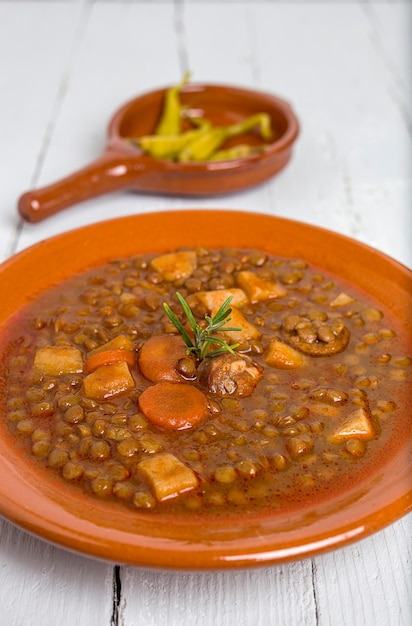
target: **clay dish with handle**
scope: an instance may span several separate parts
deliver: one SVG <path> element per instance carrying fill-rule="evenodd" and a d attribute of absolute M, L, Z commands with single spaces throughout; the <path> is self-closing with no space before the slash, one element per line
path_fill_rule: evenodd
<path fill-rule="evenodd" d="M 223 194 L 239 191 L 256 185 L 277 174 L 290 161 L 293 145 L 299 133 L 299 123 L 290 105 L 282 99 L 270 94 L 241 88 L 221 85 L 187 84 L 180 93 L 181 104 L 195 116 L 204 116 L 214 124 L 222 126 L 237 122 L 256 113 L 264 112 L 270 114 L 274 138 L 265 145 L 265 149 L 241 158 L 224 161 L 217 161 L 181 163 L 153 158 L 131 144 L 129 138 L 137 138 L 153 133 L 162 110 L 165 88 L 149 92 L 123 105 L 114 115 L 109 124 L 107 142 L 103 153 L 93 162 L 65 178 L 51 185 L 23 193 L 18 202 L 18 210 L 22 218 L 30 223 L 38 222 L 72 205 L 103 194 L 120 190 L 131 190 L 142 193 L 197 197 Z M 250 132 L 241 137 L 241 142 L 253 145 L 261 144 L 262 140 L 257 133 Z"/>

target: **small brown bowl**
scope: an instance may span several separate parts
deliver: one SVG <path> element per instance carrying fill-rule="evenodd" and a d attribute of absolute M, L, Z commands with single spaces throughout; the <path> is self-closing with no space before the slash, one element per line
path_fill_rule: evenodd
<path fill-rule="evenodd" d="M 116 112 L 109 125 L 107 145 L 100 158 L 77 172 L 58 182 L 43 188 L 26 192 L 19 198 L 18 209 L 21 217 L 29 222 L 38 222 L 69 206 L 96 196 L 122 189 L 127 189 L 143 193 L 164 194 L 179 196 L 208 196 L 238 191 L 254 186 L 277 174 L 290 161 L 293 145 L 299 133 L 298 121 L 290 105 L 282 99 L 266 93 L 222 85 L 189 84 L 181 91 L 181 102 L 183 106 L 207 118 L 215 125 L 225 125 L 237 122 L 255 113 L 266 112 L 271 116 L 274 138 L 263 150 L 242 158 L 219 162 L 179 163 L 154 158 L 143 153 L 126 139 L 136 138 L 153 133 L 162 108 L 166 88 L 147 93 L 127 103 Z M 263 142 L 255 133 L 249 133 L 242 137 L 242 143 L 255 144 Z"/>
<path fill-rule="evenodd" d="M 412 446 L 409 432 L 374 463 L 374 470 L 361 481 L 347 485 L 347 489 L 322 502 L 302 501 L 302 506 L 293 511 L 277 510 L 270 514 L 248 513 L 200 521 L 189 517 L 172 520 L 159 514 L 155 521 L 143 512 L 116 508 L 113 503 L 96 499 L 62 484 L 52 473 L 35 466 L 16 445 L 4 421 L 0 419 L 0 514 L 26 530 L 56 544 L 94 557 L 141 566 L 183 569 L 226 569 L 277 563 L 307 557 L 349 544 L 383 528 L 412 510 Z M 113 259 L 154 251 L 165 252 L 184 246 L 255 248 L 289 258 L 303 258 L 321 270 L 336 276 L 378 303 L 397 323 L 406 353 L 412 352 L 412 331 L 410 317 L 412 306 L 412 274 L 408 269 L 381 253 L 346 237 L 309 225 L 270 216 L 234 211 L 187 210 L 152 213 L 98 223 L 50 239 L 24 251 L 0 266 L 0 290 L 3 295 L 0 313 L 0 339 L 7 326 L 9 317 L 39 293 L 70 276 Z"/>

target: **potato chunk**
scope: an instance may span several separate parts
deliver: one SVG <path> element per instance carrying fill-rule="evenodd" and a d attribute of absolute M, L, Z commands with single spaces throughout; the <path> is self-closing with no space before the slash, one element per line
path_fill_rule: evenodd
<path fill-rule="evenodd" d="M 198 480 L 194 472 L 176 457 L 169 453 L 164 453 L 153 456 L 138 463 L 137 467 L 148 480 L 153 490 L 155 497 L 160 501 L 177 496 L 182 493 L 198 486 Z"/>
<path fill-rule="evenodd" d="M 161 274 L 166 281 L 172 282 L 176 280 L 185 279 L 191 276 L 197 265 L 197 257 L 195 251 L 180 251 L 178 252 L 172 253 L 160 256 L 151 261 L 151 267 L 156 271 Z"/>
<path fill-rule="evenodd" d="M 230 305 L 238 308 L 244 306 L 249 303 L 248 297 L 242 289 L 236 288 L 231 288 L 229 289 L 225 289 L 205 291 L 194 294 L 193 297 L 205 307 L 209 312 L 218 310 L 230 296 L 232 298 Z"/>
<path fill-rule="evenodd" d="M 240 271 L 237 277 L 237 281 L 240 286 L 246 293 L 250 301 L 254 303 L 274 298 L 279 298 L 285 296 L 287 292 L 285 288 L 277 283 L 276 281 L 263 279 L 252 271 Z"/>
<path fill-rule="evenodd" d="M 88 354 L 89 357 L 95 354 L 111 350 L 124 350 L 133 351 L 133 343 L 131 339 L 125 335 L 118 335 L 111 340 L 100 346 L 90 351 Z"/>
<path fill-rule="evenodd" d="M 233 343 L 247 341 L 251 339 L 259 339 L 262 334 L 258 328 L 249 322 L 241 312 L 237 308 L 233 307 L 230 316 L 230 320 L 227 324 L 228 327 L 240 328 L 240 331 L 224 331 L 224 328 L 216 334 L 218 337 L 222 336 L 227 340 Z M 213 315 L 218 311 L 212 311 Z"/>
<path fill-rule="evenodd" d="M 269 366 L 280 369 L 296 369 L 303 366 L 305 362 L 305 360 L 302 353 L 280 340 L 272 340 L 269 345 L 265 357 L 264 356 L 265 361 Z"/>
<path fill-rule="evenodd" d="M 355 302 L 354 298 L 344 292 L 340 292 L 330 303 L 330 306 L 333 307 L 345 306 L 354 302 Z"/>
<path fill-rule="evenodd" d="M 83 385 L 85 394 L 89 398 L 97 400 L 103 400 L 116 395 L 126 392 L 134 387 L 134 380 L 130 373 L 127 363 L 122 362 L 114 364 L 100 366 L 84 378 Z"/>
<path fill-rule="evenodd" d="M 374 438 L 376 433 L 370 414 L 365 408 L 358 408 L 350 414 L 343 424 L 335 430 L 329 438 L 330 442 L 336 444 L 342 443 L 345 440 L 353 438 L 365 440 L 370 440 Z"/>
<path fill-rule="evenodd" d="M 34 358 L 34 367 L 42 373 L 51 376 L 58 376 L 66 374 L 79 373 L 83 372 L 83 359 L 81 351 L 75 347 L 65 346 L 47 346 L 38 349 Z"/>

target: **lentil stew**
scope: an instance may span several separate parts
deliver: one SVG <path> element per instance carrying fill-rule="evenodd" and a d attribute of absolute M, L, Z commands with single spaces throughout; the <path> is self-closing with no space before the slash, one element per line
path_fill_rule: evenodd
<path fill-rule="evenodd" d="M 2 413 L 16 444 L 37 464 L 56 475 L 68 489 L 81 490 L 98 499 L 150 515 L 215 517 L 260 511 L 264 514 L 297 509 L 305 502 L 324 502 L 369 477 L 411 435 L 407 404 L 412 359 L 406 351 L 394 316 L 352 285 L 301 258 L 289 258 L 258 249 L 208 248 L 197 245 L 160 253 L 148 252 L 115 260 L 75 276 L 39 295 L 15 314 L 2 337 Z M 182 293 L 199 324 L 231 297 L 230 329 L 216 334 L 236 350 L 198 361 L 186 353 L 184 343 L 162 307 L 166 301 L 184 325 L 185 321 L 175 294 Z M 174 403 L 178 408 L 171 419 L 165 417 Z"/>

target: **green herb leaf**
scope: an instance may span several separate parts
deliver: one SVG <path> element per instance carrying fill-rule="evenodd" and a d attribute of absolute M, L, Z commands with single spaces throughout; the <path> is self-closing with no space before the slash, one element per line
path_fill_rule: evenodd
<path fill-rule="evenodd" d="M 175 326 L 180 333 L 187 347 L 191 349 L 195 347 L 184 327 L 180 321 L 177 317 L 173 312 L 167 303 L 163 303 L 164 309 L 169 318 Z"/>
<path fill-rule="evenodd" d="M 180 293 L 176 292 L 177 297 L 190 326 L 193 332 L 193 341 L 183 325 L 167 303 L 163 303 L 163 307 L 170 320 L 180 333 L 187 348 L 187 353 L 194 356 L 200 361 L 207 357 L 212 357 L 225 352 L 235 353 L 235 349 L 240 345 L 238 343 L 230 345 L 222 339 L 211 334 L 220 330 L 231 331 L 240 331 L 241 328 L 225 326 L 231 320 L 230 315 L 233 310 L 229 307 L 232 297 L 229 297 L 221 306 L 213 317 L 206 315 L 204 319 L 207 324 L 206 326 L 197 323 L 188 303 Z M 220 346 L 217 350 L 209 351 L 210 346 L 214 344 Z"/>

